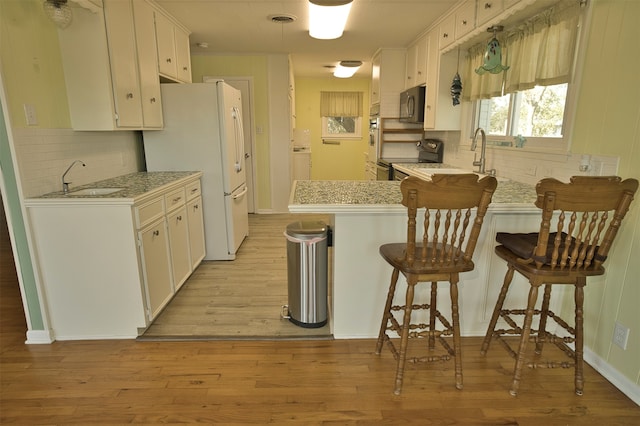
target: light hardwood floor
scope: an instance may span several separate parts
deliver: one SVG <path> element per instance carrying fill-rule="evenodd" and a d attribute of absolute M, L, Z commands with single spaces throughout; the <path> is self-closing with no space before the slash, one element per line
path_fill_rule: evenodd
<path fill-rule="evenodd" d="M 251 214 L 249 220 L 250 234 L 243 243 L 234 261 L 205 261 L 196 270 L 165 309 L 143 335 L 143 339 L 245 338 L 283 338 L 330 337 L 330 325 L 315 329 L 300 327 L 281 317 L 282 307 L 288 302 L 287 255 L 287 242 L 283 234 L 288 224 L 300 220 L 321 220 L 328 224 L 329 217 L 321 215 L 297 215 L 285 214 L 259 215 Z"/>
<path fill-rule="evenodd" d="M 381 356 L 373 355 L 374 340 L 233 340 L 153 342 L 132 340 L 55 342 L 50 345 L 24 345 L 26 326 L 6 232 L 2 227 L 0 236 L 0 424 L 42 425 L 201 424 L 404 425 L 558 425 L 640 425 L 640 408 L 591 368 L 587 366 L 585 393 L 581 398 L 573 394 L 572 370 L 537 370 L 525 372 L 519 396 L 513 399 L 508 393 L 513 362 L 502 349 L 496 348 L 485 357 L 479 356 L 480 338 L 463 338 L 464 390 L 458 391 L 454 386 L 452 363 L 407 365 L 402 396 L 394 396 L 392 392 L 395 363 L 386 347 Z"/>

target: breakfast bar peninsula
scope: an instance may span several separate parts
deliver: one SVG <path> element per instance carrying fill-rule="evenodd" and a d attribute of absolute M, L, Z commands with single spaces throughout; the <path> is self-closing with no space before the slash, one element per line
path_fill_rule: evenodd
<path fill-rule="evenodd" d="M 391 269 L 378 253 L 379 245 L 390 242 L 401 242 L 406 239 L 407 209 L 401 204 L 400 181 L 295 181 L 290 198 L 289 211 L 293 213 L 331 214 L 331 225 L 333 229 L 332 269 L 329 308 L 332 333 L 336 339 L 377 337 L 391 273 Z M 536 195 L 534 186 L 499 178 L 497 189 L 490 204 L 474 256 L 475 269 L 461 277 L 459 286 L 460 292 L 461 332 L 462 336 L 484 336 L 505 272 L 505 265 L 493 253 L 496 232 L 536 232 L 539 225 L 540 212 L 534 205 Z M 412 164 L 398 165 L 409 174 L 428 179 L 430 174 Z M 509 299 L 515 301 L 526 301 L 528 286 L 515 284 L 512 289 L 522 289 L 522 293 L 513 292 Z M 448 293 L 439 292 L 438 306 L 444 315 L 449 315 Z M 428 291 L 427 286 L 416 289 L 416 299 L 426 297 L 421 291 Z M 398 285 L 407 285 L 401 278 Z M 397 294 L 404 295 L 404 290 L 399 289 Z"/>

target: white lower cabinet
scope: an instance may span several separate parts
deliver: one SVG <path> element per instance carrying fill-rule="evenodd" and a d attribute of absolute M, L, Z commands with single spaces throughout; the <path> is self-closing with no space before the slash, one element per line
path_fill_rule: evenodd
<path fill-rule="evenodd" d="M 204 230 L 204 225 L 202 205 L 202 197 L 198 197 L 195 199 L 188 202 L 187 207 L 188 228 L 189 236 L 189 249 L 192 267 L 193 270 L 204 258 L 206 253 L 205 249 Z"/>
<path fill-rule="evenodd" d="M 52 198 L 42 197 L 24 200 L 32 232 L 37 264 L 37 272 L 47 313 L 46 324 L 55 340 L 135 338 L 147 328 L 172 298 L 203 259 L 205 250 L 200 188 L 201 173 L 186 174 L 177 172 L 181 176 L 168 178 L 168 183 L 124 197 L 67 197 L 59 194 Z M 137 184 L 141 189 L 152 185 L 154 176 Z M 117 182 L 103 187 L 119 187 L 122 181 Z M 159 171 L 160 175 L 173 173 Z"/>
<path fill-rule="evenodd" d="M 190 259 L 189 240 L 189 233 L 187 211 L 186 206 L 182 205 L 179 209 L 167 216 L 167 220 L 169 235 L 171 258 L 171 263 L 173 271 L 173 280 L 176 291 L 181 287 L 190 275 L 192 271 L 192 267 Z"/>
<path fill-rule="evenodd" d="M 171 273 L 169 246 L 169 240 L 167 230 L 167 224 L 164 217 L 138 232 L 140 256 L 143 267 L 143 272 L 146 294 L 147 310 L 147 314 L 150 319 L 154 318 L 171 299 L 174 293 L 174 288 Z"/>

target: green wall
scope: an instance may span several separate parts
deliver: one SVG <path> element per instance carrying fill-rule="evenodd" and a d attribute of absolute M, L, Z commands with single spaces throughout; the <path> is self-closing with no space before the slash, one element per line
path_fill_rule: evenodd
<path fill-rule="evenodd" d="M 267 55 L 232 56 L 218 55 L 206 55 L 199 56 L 193 55 L 191 59 L 192 63 L 192 82 L 202 82 L 204 76 L 253 77 L 254 126 L 263 128 L 261 133 L 254 132 L 256 151 L 257 172 L 256 177 L 257 183 L 258 209 L 271 209 L 270 164 L 269 121 Z"/>
<path fill-rule="evenodd" d="M 638 81 L 640 28 L 636 21 L 640 15 L 640 0 L 593 0 L 592 17 L 582 81 L 580 88 L 571 151 L 577 153 L 620 156 L 619 176 L 640 179 L 640 85 Z M 603 286 L 595 278 L 587 283 L 585 301 L 586 328 L 585 333 L 585 344 L 631 381 L 638 384 L 640 375 L 640 286 L 638 281 L 640 276 L 640 194 L 636 194 L 636 198 L 627 215 L 605 266 L 607 270 Z M 627 351 L 611 343 L 615 320 L 631 328 Z"/>
<path fill-rule="evenodd" d="M 339 79 L 331 76 L 326 78 L 299 78 L 295 79 L 296 103 L 296 127 L 300 129 L 310 129 L 311 138 L 312 166 L 311 179 L 316 180 L 365 180 L 365 159 L 364 154 L 368 149 L 368 122 L 369 90 L 370 80 L 361 78 Z M 340 145 L 326 145 L 322 143 L 321 133 L 320 96 L 320 91 L 363 91 L 363 103 L 362 138 L 358 140 L 343 140 Z"/>

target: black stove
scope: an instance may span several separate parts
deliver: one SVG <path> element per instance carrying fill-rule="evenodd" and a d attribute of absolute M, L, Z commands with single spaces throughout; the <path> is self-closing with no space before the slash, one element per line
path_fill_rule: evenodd
<path fill-rule="evenodd" d="M 378 180 L 394 180 L 393 163 L 443 163 L 443 142 L 436 139 L 424 139 L 418 143 L 418 157 L 408 158 L 381 158 L 377 160 L 378 172 Z"/>

